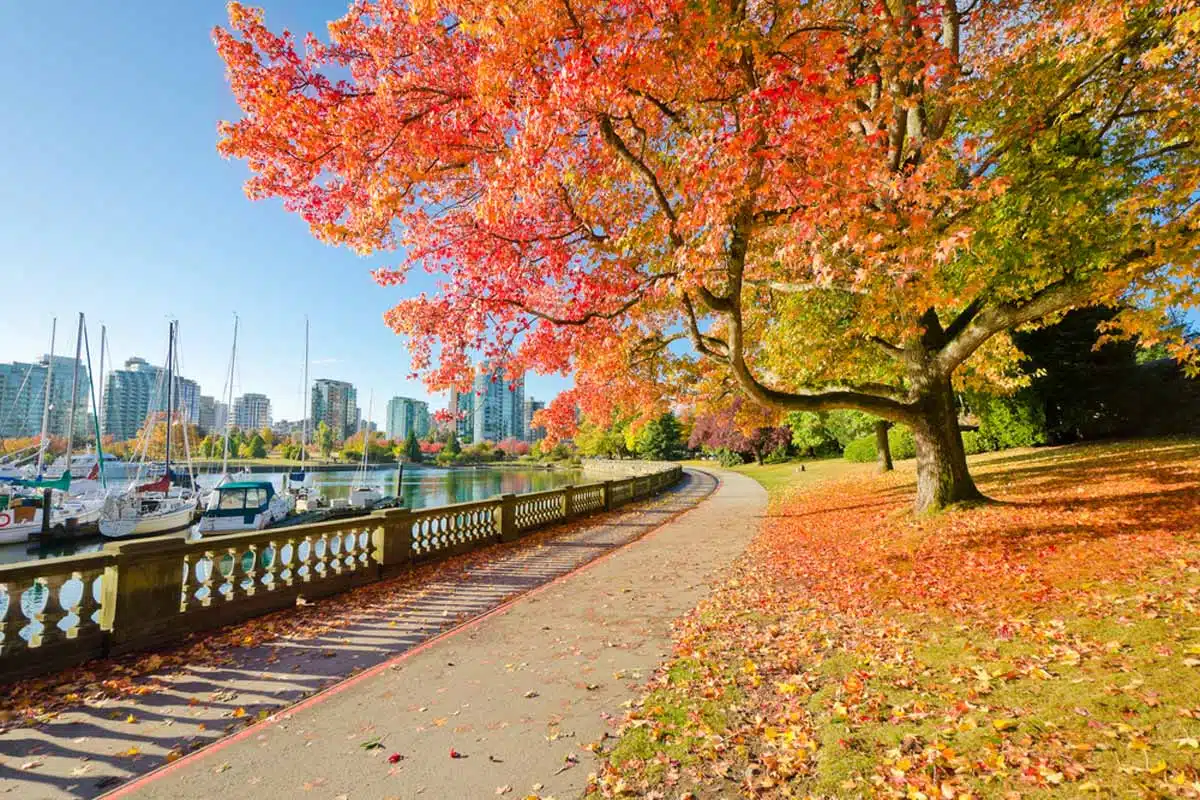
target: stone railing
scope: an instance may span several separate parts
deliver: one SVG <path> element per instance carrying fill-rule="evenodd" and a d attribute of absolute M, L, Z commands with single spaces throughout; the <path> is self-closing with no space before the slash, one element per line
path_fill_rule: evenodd
<path fill-rule="evenodd" d="M 438 559 L 498 542 L 514 540 L 535 528 L 606 510 L 659 493 L 678 482 L 683 470 L 674 464 L 647 474 L 520 495 L 504 495 L 483 501 L 420 509 L 391 509 L 349 519 L 189 540 L 185 534 L 112 542 L 97 553 L 0 566 L 0 682 L 65 668 L 92 658 L 129 652 L 175 641 L 189 633 L 233 623 L 295 605 L 300 597 L 307 599 L 330 595 L 401 572 L 414 564 Z"/>

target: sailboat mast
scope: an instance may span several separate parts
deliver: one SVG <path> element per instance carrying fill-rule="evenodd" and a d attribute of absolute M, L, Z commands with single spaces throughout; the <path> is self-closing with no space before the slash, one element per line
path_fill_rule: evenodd
<path fill-rule="evenodd" d="M 96 426 L 98 430 L 103 431 L 104 413 L 103 407 L 105 388 L 105 358 L 106 336 L 106 326 L 102 324 L 101 329 L 99 369 L 99 382 L 100 386 L 98 399 L 96 399 Z M 89 366 L 89 380 L 95 385 L 91 378 L 92 374 Z M 89 363 L 90 365 L 90 347 L 89 349 Z"/>
<path fill-rule="evenodd" d="M 363 420 L 362 427 L 363 450 L 362 457 L 362 480 L 365 484 L 367 465 L 367 459 L 369 447 L 368 442 L 370 415 L 371 417 L 373 406 L 373 389 L 369 394 L 368 414 L 366 419 Z"/>
<path fill-rule="evenodd" d="M 82 348 L 84 321 L 84 314 L 80 311 L 77 334 L 77 340 L 73 370 L 71 397 L 68 418 L 67 444 L 65 457 L 66 471 L 70 472 L 75 424 L 75 416 L 78 393 L 79 370 Z"/>
<path fill-rule="evenodd" d="M 93 431 L 95 438 L 96 454 L 98 470 L 98 476 L 102 487 L 107 488 L 107 483 L 104 464 L 100 416 L 94 377 L 91 365 L 90 343 L 86 327 L 84 327 L 84 344 L 87 363 L 89 386 L 89 396 L 96 412 L 93 416 Z M 104 337 L 102 325 L 102 342 Z"/>
<path fill-rule="evenodd" d="M 223 445 L 222 470 L 223 475 L 228 473 L 229 441 L 231 424 L 233 385 L 237 347 L 238 317 L 235 313 L 235 321 L 232 347 L 227 378 L 225 411 L 226 415 Z"/>
<path fill-rule="evenodd" d="M 311 398 L 309 394 L 309 321 L 306 315 L 305 320 L 305 349 L 303 377 L 302 412 L 304 416 L 303 420 L 302 447 L 300 458 L 301 464 L 303 464 L 307 447 L 311 412 Z"/>
<path fill-rule="evenodd" d="M 167 366 L 167 422 L 165 442 L 165 467 L 164 474 L 167 478 L 169 486 L 170 476 L 171 434 L 173 410 L 174 364 L 175 328 L 176 323 L 172 320 L 169 324 L 169 340 Z"/>
<path fill-rule="evenodd" d="M 56 326 L 57 319 L 52 318 L 52 331 L 50 345 L 50 349 L 44 386 L 43 410 L 36 475 L 40 478 L 43 472 L 45 453 L 48 446 L 48 434 L 51 388 L 52 390 L 53 363 L 55 348 Z"/>

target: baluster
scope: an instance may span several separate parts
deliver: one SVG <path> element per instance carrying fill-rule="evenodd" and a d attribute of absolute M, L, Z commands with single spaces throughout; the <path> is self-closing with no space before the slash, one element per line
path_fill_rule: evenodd
<path fill-rule="evenodd" d="M 294 585 L 299 564 L 298 549 L 298 541 L 292 536 L 286 540 L 284 546 L 280 548 L 277 554 L 278 571 L 277 576 L 282 577 L 285 585 L 289 587 Z M 286 548 L 288 559 L 284 560 L 285 550 Z"/>
<path fill-rule="evenodd" d="M 277 541 L 272 540 L 267 543 L 271 556 L 268 563 L 263 564 L 261 559 L 265 557 L 265 551 L 260 557 L 259 565 L 263 573 L 263 577 L 260 582 L 268 591 L 272 591 L 276 589 L 280 570 L 280 547 Z"/>
<path fill-rule="evenodd" d="M 7 596 L 8 604 L 2 619 L 0 619 L 0 655 L 8 657 L 27 649 L 27 642 L 18 634 L 27 622 L 21 610 L 20 605 L 21 594 L 26 588 L 16 583 L 4 583 L 3 587 Z"/>
<path fill-rule="evenodd" d="M 257 582 L 259 549 L 257 543 L 250 543 L 237 559 L 237 570 L 240 574 L 242 579 L 237 582 L 244 596 L 251 597 L 256 594 L 258 586 Z M 248 552 L 250 558 L 246 557 Z M 247 585 L 242 586 L 243 582 Z"/>
<path fill-rule="evenodd" d="M 92 618 L 100 608 L 100 604 L 96 600 L 93 588 L 94 582 L 105 574 L 100 570 L 92 570 L 82 573 L 81 578 L 83 585 L 82 595 L 78 604 L 76 612 L 79 617 L 78 632 L 89 631 L 98 625 Z"/>
<path fill-rule="evenodd" d="M 54 645 L 60 643 L 66 639 L 65 632 L 57 625 L 66 615 L 61 606 L 59 598 L 62 588 L 66 581 L 65 575 L 55 574 L 41 579 L 46 592 L 46 602 L 37 618 L 42 624 L 41 639 L 40 646 Z"/>
<path fill-rule="evenodd" d="M 41 631 L 31 630 L 28 642 L 28 648 L 40 647 L 46 635 L 44 613 L 50 602 L 48 582 L 43 576 L 34 579 L 33 584 L 16 597 L 18 607 L 21 605 L 22 597 L 25 591 L 31 591 L 32 597 L 29 606 L 29 616 L 25 615 L 24 611 L 20 612 L 24 623 L 17 627 L 18 636 L 21 629 L 27 625 L 33 627 L 40 623 L 42 627 Z"/>
<path fill-rule="evenodd" d="M 305 536 L 303 540 L 305 546 L 305 557 L 299 563 L 306 568 L 302 577 L 303 582 L 308 583 L 312 581 L 314 574 L 316 561 L 315 556 L 315 543 L 312 536 Z"/>
<path fill-rule="evenodd" d="M 194 568 L 190 554 L 185 554 L 182 559 L 181 591 L 180 602 L 180 613 L 186 613 L 193 599 L 192 593 L 194 576 L 193 572 Z"/>

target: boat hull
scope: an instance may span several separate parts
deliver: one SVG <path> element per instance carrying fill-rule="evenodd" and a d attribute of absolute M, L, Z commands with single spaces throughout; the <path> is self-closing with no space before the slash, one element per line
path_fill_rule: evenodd
<path fill-rule="evenodd" d="M 195 503 L 191 502 L 169 511 L 145 514 L 130 518 L 101 519 L 99 523 L 100 533 L 109 538 L 123 538 L 168 533 L 186 528 L 191 524 L 195 510 Z"/>

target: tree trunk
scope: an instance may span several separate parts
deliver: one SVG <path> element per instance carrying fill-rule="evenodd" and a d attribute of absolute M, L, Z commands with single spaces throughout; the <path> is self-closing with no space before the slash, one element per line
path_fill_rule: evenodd
<path fill-rule="evenodd" d="M 921 415 L 912 421 L 917 461 L 917 496 L 915 506 L 918 513 L 935 511 L 958 502 L 980 500 L 983 496 L 976 487 L 967 466 L 952 389 L 948 379 L 935 384 L 921 402 Z"/>
<path fill-rule="evenodd" d="M 893 470 L 893 464 L 888 433 L 891 424 L 885 420 L 877 420 L 874 426 L 879 471 L 884 472 Z"/>
<path fill-rule="evenodd" d="M 759 466 L 764 466 L 762 451 L 758 449 L 754 449 L 754 453 L 756 461 Z"/>

